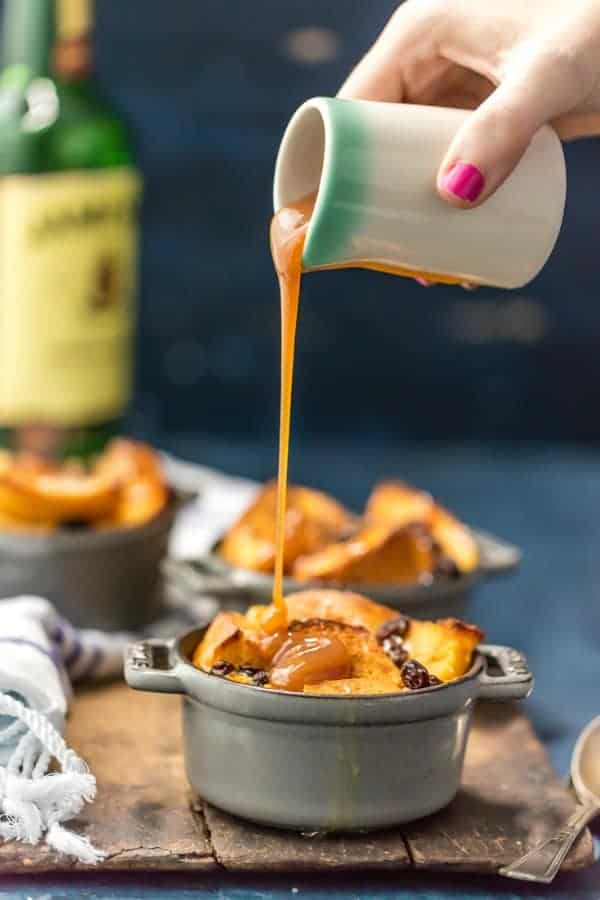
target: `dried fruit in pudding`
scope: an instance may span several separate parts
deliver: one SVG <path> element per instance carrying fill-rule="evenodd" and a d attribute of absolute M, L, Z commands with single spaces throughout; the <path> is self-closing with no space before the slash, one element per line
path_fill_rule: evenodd
<path fill-rule="evenodd" d="M 381 642 L 393 636 L 403 638 L 409 627 L 409 618 L 402 614 L 386 621 L 377 628 L 376 635 L 377 639 Z"/>
<path fill-rule="evenodd" d="M 209 674 L 220 676 L 218 677 L 223 677 L 230 674 L 235 671 L 234 665 L 226 661 L 222 661 L 215 664 L 211 669 Z"/>
<path fill-rule="evenodd" d="M 430 675 L 427 669 L 420 663 L 417 660 L 411 659 L 405 662 L 401 668 L 401 675 L 404 686 L 410 690 L 420 690 L 430 686 Z"/>
<path fill-rule="evenodd" d="M 361 595 L 329 590 L 316 590 L 292 594 L 287 600 L 290 625 L 273 635 L 265 633 L 261 627 L 266 606 L 253 606 L 244 614 L 224 611 L 218 614 L 193 653 L 192 663 L 204 671 L 246 684 L 307 693 L 353 695 L 391 693 L 406 690 L 419 690 L 461 677 L 470 668 L 474 651 L 483 634 L 476 627 L 451 619 L 425 623 L 404 616 Z"/>
<path fill-rule="evenodd" d="M 383 650 L 395 665 L 400 667 L 408 658 L 408 651 L 405 644 L 404 639 L 409 627 L 409 622 L 406 616 L 400 615 L 386 622 L 377 629 L 376 633 L 376 637 Z"/>
<path fill-rule="evenodd" d="M 285 545 L 284 554 L 284 570 L 289 573 L 296 558 L 300 555 L 310 553 L 355 528 L 357 519 L 340 504 L 325 494 L 308 488 L 289 485 L 287 497 Z M 261 572 L 273 572 L 275 556 L 275 524 L 277 492 L 275 483 L 270 483 L 265 486 L 251 505 L 225 536 L 219 548 L 220 555 L 232 565 Z"/>
<path fill-rule="evenodd" d="M 393 634 L 379 642 L 383 650 L 390 659 L 396 666 L 400 666 L 407 660 L 409 655 L 403 640 L 397 635 Z"/>

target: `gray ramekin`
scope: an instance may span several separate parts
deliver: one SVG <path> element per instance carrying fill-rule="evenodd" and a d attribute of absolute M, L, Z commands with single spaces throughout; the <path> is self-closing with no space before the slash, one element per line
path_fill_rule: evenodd
<path fill-rule="evenodd" d="M 163 600 L 163 589 L 160 565 L 168 550 L 169 534 L 181 500 L 174 495 L 161 514 L 149 522 L 133 528 L 104 530 L 83 529 L 75 531 L 61 530 L 47 534 L 0 532 L 0 597 L 30 594 L 46 597 L 74 626 L 112 630 L 136 630 L 154 620 L 160 612 Z"/>
<path fill-rule="evenodd" d="M 284 578 L 284 590 L 286 594 L 314 588 L 340 589 L 366 595 L 372 599 L 417 618 L 443 618 L 449 616 L 465 618 L 470 593 L 482 581 L 512 572 L 518 567 L 521 556 L 518 548 L 487 533 L 473 531 L 480 557 L 478 565 L 474 571 L 455 578 L 437 578 L 428 583 L 398 584 L 337 583 L 332 581 L 299 581 L 289 577 Z M 274 576 L 233 566 L 219 556 L 217 543 L 211 552 L 197 560 L 166 559 L 163 567 L 167 578 L 188 591 L 212 595 L 225 602 L 228 607 L 244 610 L 252 603 L 271 601 Z"/>
<path fill-rule="evenodd" d="M 158 640 L 135 643 L 129 647 L 125 665 L 125 679 L 134 689 L 182 694 L 184 754 L 188 779 L 198 795 L 222 810 L 265 825 L 305 831 L 346 831 L 387 827 L 420 818 L 447 806 L 459 788 L 472 711 L 476 699 L 510 700 L 527 697 L 534 683 L 524 657 L 518 651 L 498 646 L 481 646 L 469 673 L 454 682 L 417 692 L 355 697 L 305 695 L 242 685 L 202 672 L 191 665 L 190 658 L 204 631 L 196 630 L 171 643 Z"/>

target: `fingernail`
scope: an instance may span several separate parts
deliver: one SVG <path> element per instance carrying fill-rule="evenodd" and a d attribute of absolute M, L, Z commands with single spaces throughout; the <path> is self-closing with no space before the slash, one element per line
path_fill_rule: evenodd
<path fill-rule="evenodd" d="M 464 282 L 460 284 L 462 288 L 468 291 L 473 291 L 477 289 L 478 285 L 468 282 Z"/>
<path fill-rule="evenodd" d="M 444 190 L 468 202 L 473 202 L 479 197 L 484 185 L 484 179 L 482 174 L 477 167 L 471 164 L 462 162 L 457 162 L 442 180 L 442 186 Z"/>
<path fill-rule="evenodd" d="M 427 280 L 419 277 L 414 280 L 420 285 L 424 287 L 430 287 L 431 283 Z"/>

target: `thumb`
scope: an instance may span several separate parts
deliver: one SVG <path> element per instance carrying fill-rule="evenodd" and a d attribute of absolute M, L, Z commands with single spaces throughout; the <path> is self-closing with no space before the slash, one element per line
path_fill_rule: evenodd
<path fill-rule="evenodd" d="M 454 138 L 440 167 L 437 177 L 437 188 L 442 198 L 454 206 L 471 208 L 483 202 L 493 194 L 515 168 L 539 128 L 573 106 L 578 100 L 576 85 L 554 57 L 523 69 L 505 80 L 492 93 L 465 121 Z"/>

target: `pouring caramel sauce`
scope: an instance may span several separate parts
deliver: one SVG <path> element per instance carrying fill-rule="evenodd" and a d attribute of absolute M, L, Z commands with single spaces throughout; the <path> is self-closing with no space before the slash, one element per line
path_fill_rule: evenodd
<path fill-rule="evenodd" d="M 272 220 L 270 236 L 272 256 L 279 283 L 281 314 L 281 372 L 279 450 L 277 493 L 275 569 L 272 604 L 263 620 L 263 628 L 269 632 L 277 631 L 287 625 L 287 611 L 283 594 L 284 551 L 290 431 L 296 330 L 302 270 L 302 258 L 305 240 L 317 194 L 312 194 L 277 212 Z"/>
<path fill-rule="evenodd" d="M 279 283 L 281 315 L 281 383 L 278 476 L 276 524 L 276 553 L 272 602 L 263 616 L 261 625 L 274 647 L 280 647 L 274 659 L 270 677 L 274 686 L 292 690 L 302 690 L 303 684 L 344 677 L 349 673 L 349 657 L 342 643 L 334 638 L 286 638 L 287 624 L 287 609 L 283 594 L 284 552 L 290 433 L 296 330 L 301 286 L 303 250 L 317 196 L 316 191 L 280 209 L 273 217 L 270 232 L 271 252 Z M 336 269 L 356 267 L 397 275 L 447 283 L 459 283 L 460 279 L 401 268 L 372 261 L 354 261 L 327 267 Z"/>

